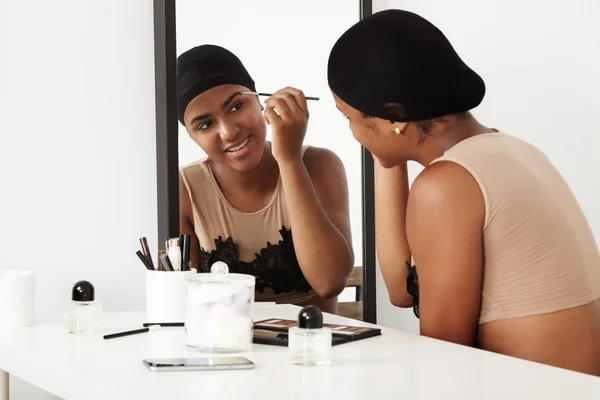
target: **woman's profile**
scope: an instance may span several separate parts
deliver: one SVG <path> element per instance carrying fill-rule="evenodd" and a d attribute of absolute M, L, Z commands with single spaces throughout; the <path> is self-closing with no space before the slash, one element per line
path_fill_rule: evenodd
<path fill-rule="evenodd" d="M 376 237 L 379 260 L 392 303 L 402 307 L 415 307 L 422 335 L 600 376 L 600 256 L 596 241 L 584 214 L 568 185 L 546 155 L 532 145 L 506 132 L 482 125 L 470 111 L 482 102 L 485 92 L 484 80 L 463 62 L 443 33 L 427 20 L 413 13 L 400 10 L 386 10 L 359 22 L 342 35 L 331 51 L 328 68 L 328 80 L 337 106 L 348 119 L 353 136 L 372 153 L 376 161 Z M 409 189 L 406 165 L 407 161 L 416 161 L 425 167 Z"/>

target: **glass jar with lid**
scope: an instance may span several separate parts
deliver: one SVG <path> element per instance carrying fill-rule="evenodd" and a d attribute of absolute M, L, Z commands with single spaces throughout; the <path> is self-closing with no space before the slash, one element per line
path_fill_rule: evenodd
<path fill-rule="evenodd" d="M 187 278 L 188 285 L 185 327 L 187 346 L 199 351 L 214 353 L 229 353 L 250 351 L 252 345 L 253 323 L 253 314 L 255 279 L 252 275 L 229 273 L 227 264 L 219 261 L 212 265 L 210 273 L 199 273 Z"/>

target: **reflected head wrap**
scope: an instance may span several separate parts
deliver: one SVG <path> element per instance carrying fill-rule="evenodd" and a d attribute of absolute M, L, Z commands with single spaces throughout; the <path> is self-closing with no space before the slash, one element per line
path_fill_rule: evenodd
<path fill-rule="evenodd" d="M 234 84 L 243 86 L 252 91 L 256 91 L 254 82 L 239 58 L 228 50 L 215 45 L 202 45 L 193 48 L 180 55 L 177 60 L 178 104 L 178 119 L 184 125 L 184 113 L 189 103 L 200 94 L 214 87 L 227 84 Z"/>

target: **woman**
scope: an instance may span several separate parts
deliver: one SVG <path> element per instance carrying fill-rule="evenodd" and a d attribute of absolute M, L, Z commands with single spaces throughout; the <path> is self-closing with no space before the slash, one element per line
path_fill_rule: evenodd
<path fill-rule="evenodd" d="M 254 82 L 238 58 L 226 49 L 211 44 L 193 48 L 178 57 L 178 106 L 179 120 L 186 128 L 192 140 L 209 156 L 180 170 L 180 231 L 192 235 L 191 264 L 200 272 L 208 272 L 215 261 L 225 261 L 232 272 L 256 275 L 256 301 L 272 301 L 302 305 L 313 304 L 328 312 L 337 313 L 337 296 L 344 288 L 354 260 L 351 242 L 347 182 L 343 165 L 338 157 L 328 150 L 303 145 L 309 114 L 306 99 L 301 90 L 286 88 L 271 96 L 263 108 L 255 91 Z M 266 123 L 272 126 L 272 142 L 266 141 Z"/>
<path fill-rule="evenodd" d="M 444 35 L 433 25 L 415 14 L 398 10 L 388 10 L 361 21 L 345 33 L 334 46 L 329 58 L 328 79 L 338 108 L 348 117 L 353 136 L 372 153 L 376 160 L 376 229 L 379 260 L 391 300 L 396 306 L 409 307 L 416 301 L 422 335 L 600 376 L 600 256 L 594 237 L 581 209 L 566 183 L 548 159 L 537 148 L 510 135 L 482 125 L 468 112 L 482 102 L 485 90 L 483 80 L 462 61 Z M 406 162 L 413 160 L 425 167 L 408 192 Z M 405 265 L 412 257 L 419 280 L 411 278 Z"/>

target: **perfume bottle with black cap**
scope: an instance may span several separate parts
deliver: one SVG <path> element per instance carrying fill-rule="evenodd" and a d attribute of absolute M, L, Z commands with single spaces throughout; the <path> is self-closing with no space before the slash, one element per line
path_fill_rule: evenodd
<path fill-rule="evenodd" d="M 323 319 L 322 314 L 319 308 L 311 305 L 303 308 L 299 313 L 297 326 L 289 328 L 288 333 L 288 344 L 290 355 L 290 361 L 294 364 L 309 366 L 325 365 L 330 363 L 331 350 L 332 344 L 332 334 L 331 329 L 323 326 Z"/>
<path fill-rule="evenodd" d="M 89 333 L 95 333 L 99 331 L 100 325 L 100 319 L 102 311 L 101 303 L 95 299 L 95 290 L 93 285 L 87 281 L 79 281 L 73 286 L 71 300 L 69 304 L 67 320 L 67 328 L 70 333 L 78 334 Z"/>

